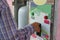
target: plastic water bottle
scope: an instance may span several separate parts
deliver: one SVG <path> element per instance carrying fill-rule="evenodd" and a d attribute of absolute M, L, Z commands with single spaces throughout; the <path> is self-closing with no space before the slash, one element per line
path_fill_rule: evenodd
<path fill-rule="evenodd" d="M 26 24 L 27 26 L 28 22 L 28 18 L 29 10 L 28 3 L 27 1 L 27 5 L 20 8 L 19 7 L 18 14 L 18 29 L 24 28 Z"/>

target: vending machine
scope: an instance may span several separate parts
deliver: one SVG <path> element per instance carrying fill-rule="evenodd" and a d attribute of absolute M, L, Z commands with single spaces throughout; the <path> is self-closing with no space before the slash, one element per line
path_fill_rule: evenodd
<path fill-rule="evenodd" d="M 39 34 L 36 32 L 35 34 L 39 35 L 37 36 L 42 35 L 40 37 L 44 39 L 42 40 L 52 40 L 53 38 L 52 39 L 53 34 L 52 30 L 53 31 L 54 16 L 54 6 L 55 8 L 54 0 L 33 0 L 29 2 L 29 24 L 34 23 L 32 22 L 37 22 L 41 24 L 41 28 L 40 26 L 41 30 L 41 33 Z"/>
<path fill-rule="evenodd" d="M 21 26 L 25 26 L 25 25 L 34 23 L 34 22 L 37 22 L 40 23 L 41 25 L 39 25 L 41 30 L 40 33 L 35 32 L 34 34 L 31 35 L 31 37 L 30 37 L 31 39 L 30 40 L 53 40 L 53 28 L 54 28 L 54 25 L 53 24 L 54 24 L 54 13 L 55 13 L 55 0 L 26 0 L 26 1 L 22 2 L 20 0 L 19 1 L 16 0 L 17 1 L 17 4 L 15 5 L 16 8 L 16 5 L 18 5 L 18 7 L 16 9 L 18 9 L 17 11 L 19 11 L 20 8 L 20 12 L 18 12 L 18 14 L 17 14 L 17 12 L 15 12 L 16 14 L 18 15 L 18 27 L 20 29 L 20 28 L 25 28 Z M 25 4 L 25 2 L 28 2 L 26 5 L 24 5 Z M 24 20 L 25 18 L 26 20 Z M 27 4 L 29 4 L 27 5 Z M 23 9 L 21 10 L 21 9 Z M 27 11 L 27 10 L 29 10 Z M 25 11 L 23 12 L 23 11 Z M 20 18 L 20 17 L 22 17 Z M 20 2 L 19 2 L 20 1 Z M 16 2 L 15 2 L 16 3 Z M 22 3 L 22 4 L 21 4 Z M 19 5 L 18 5 L 19 4 Z M 26 9 L 27 9 L 27 10 Z M 16 10 L 15 10 L 16 11 Z M 20 14 L 19 14 L 20 13 Z M 20 24 L 21 23 L 21 24 Z"/>

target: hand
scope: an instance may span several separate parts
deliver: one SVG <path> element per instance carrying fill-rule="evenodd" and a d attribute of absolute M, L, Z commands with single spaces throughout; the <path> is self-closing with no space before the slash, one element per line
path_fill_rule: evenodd
<path fill-rule="evenodd" d="M 36 22 L 35 22 L 31 24 L 33 25 L 31 26 L 33 26 L 35 31 L 38 32 L 40 32 L 40 27 L 39 26 L 40 24 Z"/>

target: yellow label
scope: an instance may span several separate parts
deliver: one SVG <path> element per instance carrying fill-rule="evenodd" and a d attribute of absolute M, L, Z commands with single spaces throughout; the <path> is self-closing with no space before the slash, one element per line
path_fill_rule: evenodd
<path fill-rule="evenodd" d="M 46 0 L 33 0 L 33 2 L 37 5 L 43 5 L 48 1 Z"/>

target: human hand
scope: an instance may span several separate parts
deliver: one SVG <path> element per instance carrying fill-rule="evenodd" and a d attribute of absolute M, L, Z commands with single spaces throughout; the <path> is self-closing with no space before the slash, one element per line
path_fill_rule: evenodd
<path fill-rule="evenodd" d="M 40 23 L 35 22 L 31 24 L 33 25 L 31 26 L 33 26 L 35 31 L 38 32 L 40 32 L 40 25 L 39 27 Z"/>

